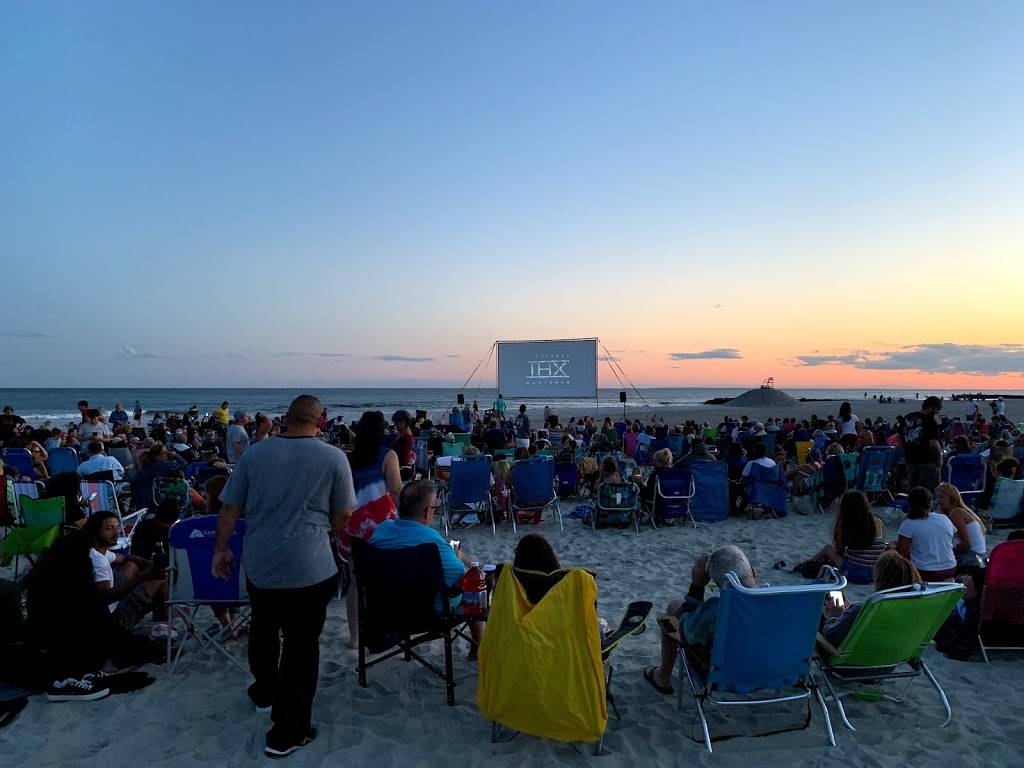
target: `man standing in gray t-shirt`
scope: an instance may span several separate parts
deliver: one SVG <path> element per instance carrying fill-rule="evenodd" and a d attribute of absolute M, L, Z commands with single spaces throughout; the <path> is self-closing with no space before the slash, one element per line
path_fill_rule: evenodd
<path fill-rule="evenodd" d="M 292 402 L 287 415 L 288 433 L 255 444 L 245 451 L 222 492 L 212 574 L 227 580 L 232 567 L 229 539 L 243 510 L 247 519 L 242 558 L 252 611 L 248 655 L 255 681 L 247 690 L 258 711 L 272 711 L 273 726 L 267 734 L 265 753 L 273 758 L 287 755 L 316 738 L 310 719 L 319 671 L 319 640 L 326 616 L 327 605 L 336 592 L 337 569 L 332 543 L 351 515 L 355 497 L 349 462 L 342 451 L 317 439 L 322 404 L 316 397 L 301 395 Z"/>

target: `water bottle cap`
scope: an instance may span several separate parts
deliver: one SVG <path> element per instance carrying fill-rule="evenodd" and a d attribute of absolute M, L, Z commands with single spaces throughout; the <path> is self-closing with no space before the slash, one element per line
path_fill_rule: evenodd
<path fill-rule="evenodd" d="M 471 567 L 475 567 L 479 568 L 480 565 L 478 561 L 471 561 Z"/>

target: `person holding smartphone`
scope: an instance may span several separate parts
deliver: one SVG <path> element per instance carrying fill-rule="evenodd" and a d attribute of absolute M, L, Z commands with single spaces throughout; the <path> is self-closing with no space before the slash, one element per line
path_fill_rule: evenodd
<path fill-rule="evenodd" d="M 117 554 L 109 550 L 117 545 L 120 528 L 120 523 L 116 513 L 101 511 L 93 514 L 82 529 L 92 544 L 89 554 L 93 569 L 94 585 L 102 600 L 107 603 L 113 619 L 121 628 L 128 629 L 136 625 L 151 611 L 156 619 L 166 619 L 167 584 L 164 571 L 158 568 L 150 561 L 139 557 Z"/>
<path fill-rule="evenodd" d="M 922 582 L 921 576 L 913 564 L 894 550 L 887 550 L 880 555 L 873 566 L 874 587 L 876 592 Z M 858 603 L 847 604 L 841 592 L 837 597 L 830 593 L 825 602 L 825 618 L 821 632 L 827 642 L 836 648 L 840 646 L 854 625 L 860 607 Z"/>

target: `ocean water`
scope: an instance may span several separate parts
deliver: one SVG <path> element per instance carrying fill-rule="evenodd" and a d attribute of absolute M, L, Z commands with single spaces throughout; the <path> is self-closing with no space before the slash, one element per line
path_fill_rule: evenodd
<path fill-rule="evenodd" d="M 210 412 L 226 399 L 232 410 L 244 410 L 251 414 L 259 411 L 273 415 L 283 413 L 294 396 L 308 392 L 320 397 L 331 417 L 342 416 L 346 421 L 356 419 L 366 410 L 381 410 L 387 415 L 400 408 L 426 410 L 435 419 L 445 409 L 455 405 L 459 390 L 452 388 L 340 388 L 283 389 L 230 388 L 218 389 L 183 388 L 141 389 L 0 389 L 0 406 L 11 405 L 17 413 L 34 425 L 50 419 L 60 426 L 78 417 L 77 402 L 82 399 L 109 412 L 117 402 L 130 413 L 137 399 L 146 412 L 184 412 L 194 403 L 202 413 Z M 649 388 L 627 393 L 628 406 L 659 409 L 701 406 L 708 399 L 741 395 L 746 388 Z M 806 389 L 786 388 L 786 392 L 796 398 L 853 401 L 864 400 L 865 389 Z M 596 413 L 594 399 L 560 399 L 548 401 L 535 400 L 525 401 L 532 411 L 551 403 L 561 413 Z M 869 398 L 874 394 L 912 399 L 933 394 L 949 398 L 951 391 L 900 389 L 866 391 Z M 492 387 L 464 390 L 467 402 L 478 401 L 481 411 L 490 407 L 497 393 Z M 601 389 L 597 403 L 602 411 L 618 407 L 618 389 Z M 508 400 L 510 411 L 520 402 Z"/>

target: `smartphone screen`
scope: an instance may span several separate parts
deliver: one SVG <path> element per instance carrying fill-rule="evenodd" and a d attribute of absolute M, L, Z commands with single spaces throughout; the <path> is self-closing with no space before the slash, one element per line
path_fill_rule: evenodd
<path fill-rule="evenodd" d="M 460 547 L 461 543 L 459 540 L 451 539 L 449 542 L 450 546 L 455 550 L 456 550 Z"/>
<path fill-rule="evenodd" d="M 87 502 L 91 503 L 92 502 L 98 497 L 98 493 L 94 491 L 91 495 L 87 497 Z"/>
<path fill-rule="evenodd" d="M 845 601 L 842 591 L 832 591 L 828 593 L 832 599 L 834 603 L 837 607 L 845 607 Z"/>

